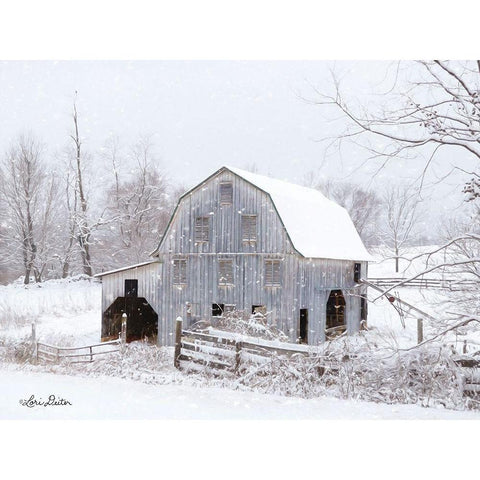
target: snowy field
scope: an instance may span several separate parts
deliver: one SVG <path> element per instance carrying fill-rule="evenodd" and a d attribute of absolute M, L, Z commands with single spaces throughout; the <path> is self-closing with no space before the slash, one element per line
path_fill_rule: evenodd
<path fill-rule="evenodd" d="M 329 420 L 422 419 L 480 419 L 480 414 L 472 411 L 453 411 L 444 409 L 424 408 L 414 405 L 389 405 L 367 402 L 327 398 L 303 399 L 232 390 L 225 388 L 196 387 L 183 385 L 148 385 L 138 382 L 113 378 L 85 378 L 44 373 L 22 372 L 4 369 L 0 373 L 0 384 L 2 388 L 0 399 L 0 419 L 22 419 L 26 420 L 41 419 L 137 419 L 216 420 Z M 32 408 L 20 405 L 20 399 L 28 400 L 32 393 L 36 398 L 45 400 L 52 394 L 69 401 L 72 405 L 56 406 L 36 406 Z"/>
<path fill-rule="evenodd" d="M 7 339 L 17 339 L 31 335 L 31 322 L 36 322 L 37 337 L 44 342 L 65 346 L 80 346 L 100 341 L 101 317 L 101 283 L 78 276 L 63 280 L 51 280 L 38 284 L 31 284 L 26 286 L 22 284 L 13 284 L 6 286 L 0 286 L 0 336 Z"/>
<path fill-rule="evenodd" d="M 480 419 L 480 413 L 472 411 L 454 411 L 441 408 L 425 408 L 415 405 L 390 405 L 325 397 L 310 399 L 287 397 L 224 388 L 199 386 L 187 381 L 172 383 L 172 375 L 185 375 L 169 367 L 165 373 L 165 384 L 151 385 L 138 380 L 103 376 L 66 375 L 48 372 L 42 367 L 23 369 L 17 365 L 2 364 L 0 368 L 0 419 L 252 419 L 291 420 L 320 419 Z M 0 339 L 4 342 L 19 340 L 30 335 L 32 319 L 36 321 L 38 338 L 45 342 L 65 346 L 80 346 L 99 341 L 101 326 L 101 284 L 79 277 L 66 280 L 52 280 L 39 285 L 18 285 L 0 286 Z M 416 318 L 406 318 L 403 326 L 396 311 L 385 298 L 380 298 L 369 304 L 369 329 L 383 341 L 399 347 L 408 347 L 416 344 Z M 434 315 L 445 298 L 441 292 L 407 288 L 402 288 L 397 290 L 401 298 Z M 72 405 L 29 408 L 18 403 L 22 399 L 28 399 L 31 395 L 44 400 L 51 394 L 67 399 Z M 393 276 L 393 261 L 379 261 L 370 265 L 369 277 Z M 414 270 L 398 274 L 404 277 L 422 267 L 417 264 L 402 265 Z M 371 300 L 379 296 L 374 292 L 370 292 Z"/>

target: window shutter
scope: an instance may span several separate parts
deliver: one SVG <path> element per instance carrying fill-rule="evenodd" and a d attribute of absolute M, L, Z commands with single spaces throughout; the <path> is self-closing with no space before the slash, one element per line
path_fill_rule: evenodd
<path fill-rule="evenodd" d="M 197 217 L 195 220 L 195 242 L 199 243 L 204 242 L 209 242 L 209 217 Z"/>
<path fill-rule="evenodd" d="M 225 205 L 234 203 L 233 202 L 233 184 L 230 182 L 224 182 L 220 183 L 220 204 L 225 204 Z"/>
<path fill-rule="evenodd" d="M 187 259 L 177 259 L 173 261 L 173 283 L 177 285 L 183 285 L 187 283 Z"/>
<path fill-rule="evenodd" d="M 265 260 L 265 275 L 264 280 L 266 286 L 281 286 L 281 260 Z"/>
<path fill-rule="evenodd" d="M 242 215 L 242 242 L 255 242 L 257 239 L 257 221 L 256 223 L 257 218 L 256 215 Z"/>

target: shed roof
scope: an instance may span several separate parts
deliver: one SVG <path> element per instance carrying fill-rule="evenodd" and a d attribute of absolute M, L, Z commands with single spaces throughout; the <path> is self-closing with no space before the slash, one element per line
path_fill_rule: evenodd
<path fill-rule="evenodd" d="M 141 263 L 123 267 L 116 269 L 98 273 L 98 274 L 94 275 L 94 277 L 101 277 L 112 274 L 117 273 L 128 270 L 133 269 L 139 268 L 157 262 L 157 260 L 151 260 L 149 261 L 143 262 Z"/>
<path fill-rule="evenodd" d="M 304 257 L 367 261 L 373 259 L 366 249 L 346 209 L 325 197 L 320 191 L 266 176 L 256 174 L 233 167 L 224 167 L 232 172 L 270 195 L 295 249 Z"/>

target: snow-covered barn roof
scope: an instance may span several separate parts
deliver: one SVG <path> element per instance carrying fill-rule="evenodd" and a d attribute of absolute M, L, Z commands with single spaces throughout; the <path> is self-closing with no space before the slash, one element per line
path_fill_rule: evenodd
<path fill-rule="evenodd" d="M 372 258 L 366 249 L 347 211 L 342 207 L 327 198 L 318 190 L 309 188 L 266 176 L 256 174 L 233 167 L 225 166 L 215 172 L 198 185 L 186 192 L 179 200 L 189 194 L 224 170 L 228 170 L 263 191 L 269 195 L 278 213 L 292 243 L 297 252 L 308 258 L 320 258 L 346 260 L 371 261 Z M 156 255 L 164 237 L 159 245 L 152 255 Z M 174 218 L 177 208 L 170 219 L 170 223 Z"/>
<path fill-rule="evenodd" d="M 368 261 L 372 259 L 365 247 L 347 211 L 336 203 L 326 198 L 320 191 L 266 176 L 260 175 L 232 167 L 224 167 L 268 194 L 269 194 L 286 229 L 295 249 L 304 257 Z"/>

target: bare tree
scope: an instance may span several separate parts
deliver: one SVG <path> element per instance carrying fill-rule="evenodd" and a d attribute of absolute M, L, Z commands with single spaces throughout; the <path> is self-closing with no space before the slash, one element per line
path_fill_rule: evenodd
<path fill-rule="evenodd" d="M 384 243 L 391 251 L 395 260 L 395 271 L 399 273 L 399 261 L 404 249 L 411 241 L 420 218 L 419 199 L 418 191 L 405 186 L 390 186 L 385 192 L 383 196 L 383 201 L 385 218 L 380 227 L 380 234 Z"/>
<path fill-rule="evenodd" d="M 430 163 L 441 148 L 457 148 L 480 161 L 480 61 L 443 61 L 435 60 L 415 62 L 419 69 L 417 79 L 408 81 L 403 90 L 393 89 L 387 94 L 382 96 L 383 105 L 379 105 L 375 108 L 354 107 L 351 102 L 344 99 L 340 82 L 337 77 L 333 76 L 335 91 L 333 95 L 317 91 L 318 97 L 313 103 L 323 106 L 332 106 L 343 114 L 348 123 L 347 130 L 342 138 L 348 137 L 360 143 L 362 137 L 367 141 L 362 144 L 373 154 L 387 159 L 415 150 L 428 148 Z M 367 139 L 371 137 L 386 140 L 379 145 L 370 143 Z M 412 70 L 412 65 L 408 64 L 409 69 Z M 473 176 L 478 180 L 478 174 Z"/>
<path fill-rule="evenodd" d="M 67 149 L 57 160 L 61 173 L 59 183 L 58 218 L 58 224 L 61 225 L 62 233 L 57 242 L 56 258 L 58 263 L 58 275 L 62 278 L 66 278 L 74 272 L 77 266 L 75 260 L 79 253 L 77 234 L 77 226 L 78 196 L 76 190 L 76 173 L 73 165 L 74 155 Z"/>
<path fill-rule="evenodd" d="M 74 127 L 74 132 L 71 136 L 75 147 L 75 161 L 73 170 L 75 181 L 75 194 L 76 198 L 74 202 L 76 207 L 75 216 L 77 240 L 81 258 L 83 271 L 86 275 L 91 276 L 93 272 L 91 263 L 90 244 L 92 232 L 92 227 L 90 224 L 88 216 L 88 204 L 84 181 L 84 158 L 82 150 L 82 144 L 79 133 L 79 127 L 78 114 L 76 105 L 76 101 L 73 102 L 73 112 L 72 116 Z"/>
<path fill-rule="evenodd" d="M 48 262 L 52 260 L 54 248 L 52 238 L 54 234 L 53 220 L 55 216 L 57 185 L 53 176 L 49 176 L 42 158 L 42 145 L 30 135 L 21 135 L 11 147 L 3 159 L 2 172 L 3 181 L 1 185 L 1 195 L 6 206 L 6 225 L 3 231 L 3 239 L 8 248 L 8 260 L 16 263 L 20 257 L 25 276 L 24 283 L 29 284 L 31 273 L 37 282 L 41 280 Z"/>
<path fill-rule="evenodd" d="M 155 247 L 161 234 L 166 226 L 173 206 L 172 197 L 166 175 L 162 173 L 159 167 L 159 161 L 154 150 L 154 146 L 149 137 L 143 136 L 125 155 L 122 151 L 118 139 L 110 140 L 105 149 L 105 156 L 111 165 L 113 176 L 112 184 L 106 193 L 107 215 L 111 220 L 110 228 L 103 231 L 103 237 L 102 242 L 105 246 L 106 250 L 102 256 L 107 266 L 114 266 L 118 262 L 123 264 L 127 262 L 135 263 L 147 259 L 149 254 Z M 128 172 L 126 166 L 132 164 L 136 166 Z"/>

